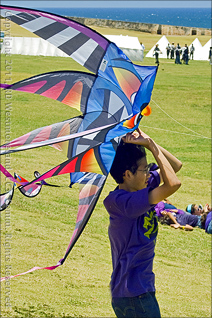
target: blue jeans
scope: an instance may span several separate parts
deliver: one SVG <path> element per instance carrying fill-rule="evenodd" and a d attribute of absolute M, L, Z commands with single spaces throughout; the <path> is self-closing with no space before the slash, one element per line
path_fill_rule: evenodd
<path fill-rule="evenodd" d="M 164 203 L 164 209 L 177 209 L 174 205 L 166 203 Z"/>
<path fill-rule="evenodd" d="M 207 233 L 212 234 L 212 220 L 211 220 L 206 230 Z"/>
<path fill-rule="evenodd" d="M 112 298 L 112 306 L 115 313 L 118 318 L 159 318 L 161 317 L 160 312 L 159 306 L 154 292 L 148 292 L 139 296 L 135 297 Z"/>
<path fill-rule="evenodd" d="M 177 55 L 175 60 L 175 64 L 181 64 L 180 57 L 180 55 Z"/>

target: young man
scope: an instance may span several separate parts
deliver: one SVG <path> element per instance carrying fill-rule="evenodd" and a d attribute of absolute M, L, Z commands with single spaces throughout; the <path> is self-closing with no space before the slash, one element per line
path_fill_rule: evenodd
<path fill-rule="evenodd" d="M 157 43 L 154 49 L 154 53 L 153 56 L 155 56 L 155 62 L 159 67 L 159 53 L 161 53 L 162 55 L 162 53 L 159 48 L 159 46 Z"/>
<path fill-rule="evenodd" d="M 113 269 L 111 280 L 112 306 L 117 317 L 148 317 L 155 318 L 160 317 L 160 310 L 155 295 L 153 265 L 154 251 L 158 229 L 158 223 L 156 214 L 153 206 L 178 190 L 181 184 L 175 173 L 181 168 L 181 162 L 167 151 L 158 145 L 147 135 L 139 129 L 131 134 L 127 134 L 118 148 L 110 173 L 119 186 L 104 199 L 104 204 L 110 216 L 109 235 L 111 246 Z M 149 170 L 144 147 L 151 151 L 160 169 L 154 170 L 156 164 Z"/>

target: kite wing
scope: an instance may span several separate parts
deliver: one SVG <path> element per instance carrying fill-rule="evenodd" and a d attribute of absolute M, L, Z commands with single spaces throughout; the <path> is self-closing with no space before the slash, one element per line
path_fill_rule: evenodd
<path fill-rule="evenodd" d="M 75 108 L 83 114 L 85 113 L 86 103 L 87 105 L 87 100 L 96 77 L 95 75 L 83 72 L 71 71 L 57 71 L 38 75 L 19 81 L 11 85 L 5 84 L 0 84 L 1 88 L 36 94 L 56 100 L 73 108 Z"/>
<path fill-rule="evenodd" d="M 128 132 L 135 130 L 138 126 L 142 116 L 150 112 L 147 106 L 149 104 L 157 70 L 157 67 L 149 67 L 134 65 L 120 49 L 101 35 L 89 28 L 72 20 L 46 12 L 17 7 L 1 6 L 1 15 L 30 31 L 54 45 L 94 74 L 64 71 L 41 74 L 16 83 L 10 86 L 4 84 L 0 87 L 37 94 L 53 99 L 80 110 L 82 115 L 63 122 L 38 129 L 16 139 L 9 143 L 2 146 L 4 154 L 8 153 L 6 147 L 20 147 L 13 151 L 19 151 L 49 144 L 65 149 L 68 160 L 58 165 L 26 184 L 21 185 L 20 190 L 31 186 L 48 178 L 70 172 L 72 184 L 78 182 L 80 186 L 80 200 L 76 226 L 68 248 L 64 257 L 57 265 L 45 269 L 53 269 L 62 264 L 83 230 L 94 208 L 111 167 L 120 138 Z"/>
<path fill-rule="evenodd" d="M 67 18 L 57 15 L 41 11 L 24 8 L 5 6 L 1 6 L 1 16 L 13 22 L 30 31 L 36 35 L 52 44 L 83 66 L 96 74 L 99 68 L 100 63 L 110 42 L 105 38 L 93 30 L 79 23 Z"/>

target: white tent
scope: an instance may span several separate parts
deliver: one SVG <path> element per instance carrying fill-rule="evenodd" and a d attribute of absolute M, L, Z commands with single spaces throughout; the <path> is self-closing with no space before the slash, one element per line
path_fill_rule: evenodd
<path fill-rule="evenodd" d="M 1 53 L 19 54 L 24 55 L 33 55 L 53 56 L 58 56 L 67 57 L 68 55 L 63 52 L 52 44 L 40 38 L 32 37 L 5 37 L 3 41 L 3 44 L 1 48 Z"/>
<path fill-rule="evenodd" d="M 151 49 L 146 55 L 146 57 L 154 57 L 153 55 L 154 53 L 154 49 L 157 43 L 159 48 L 162 53 L 159 54 L 159 58 L 167 58 L 166 47 L 167 47 L 169 43 L 170 44 L 165 35 L 163 35 L 160 39 Z"/>
<path fill-rule="evenodd" d="M 136 61 L 142 61 L 143 59 L 143 49 L 137 37 L 126 36 L 120 35 L 103 35 L 112 42 L 116 44 L 131 60 Z"/>
<path fill-rule="evenodd" d="M 203 49 L 202 45 L 197 37 L 191 44 L 189 47 L 189 51 L 190 53 L 190 49 L 193 43 L 193 45 L 195 50 L 194 49 L 193 59 L 196 60 L 203 60 L 202 49 Z"/>
<path fill-rule="evenodd" d="M 208 60 L 209 60 L 209 51 L 211 46 L 212 48 L 212 38 L 203 46 L 202 51 L 202 56 L 203 58 L 201 59 Z"/>
<path fill-rule="evenodd" d="M 210 46 L 212 46 L 212 39 L 210 39 L 202 48 L 202 46 L 198 38 L 196 38 L 189 47 L 189 51 L 192 44 L 193 42 L 193 45 L 195 49 L 193 59 L 196 60 L 208 60 L 209 50 Z M 157 43 L 159 46 L 159 48 L 162 53 L 163 54 L 159 54 L 159 58 L 167 58 L 166 52 L 166 48 L 168 44 L 170 44 L 165 35 L 151 48 L 151 49 L 146 55 L 146 57 L 155 57 L 153 56 L 154 52 L 154 49 Z"/>
<path fill-rule="evenodd" d="M 194 60 L 209 60 L 209 50 L 212 45 L 212 39 L 210 39 L 203 47 L 201 44 L 198 39 L 197 37 L 193 42 L 192 42 L 195 49 L 194 54 Z M 191 44 L 189 47 L 189 51 L 191 46 Z"/>
<path fill-rule="evenodd" d="M 40 38 L 32 37 L 4 37 L 3 44 L 1 49 L 1 53 L 19 54 L 24 55 L 33 55 L 54 56 L 58 56 L 67 57 L 68 55 L 64 53 L 59 49 L 52 44 Z M 125 54 L 133 61 L 143 61 L 143 49 L 137 37 L 124 36 L 120 35 L 105 35 L 110 41 L 115 43 L 118 47 L 122 49 Z"/>

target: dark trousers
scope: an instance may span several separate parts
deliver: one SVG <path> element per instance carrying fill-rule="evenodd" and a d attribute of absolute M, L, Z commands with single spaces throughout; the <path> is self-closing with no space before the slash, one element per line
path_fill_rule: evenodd
<path fill-rule="evenodd" d="M 155 53 L 155 63 L 159 64 L 159 54 L 157 53 Z"/>
<path fill-rule="evenodd" d="M 176 55 L 175 64 L 181 64 L 180 59 L 180 55 Z"/>
<path fill-rule="evenodd" d="M 189 58 L 188 54 L 185 54 L 185 64 L 189 65 L 188 64 Z"/>
<path fill-rule="evenodd" d="M 112 298 L 112 306 L 117 318 L 160 318 L 161 316 L 159 306 L 154 292 L 149 292 L 136 297 L 134 297 Z"/>

